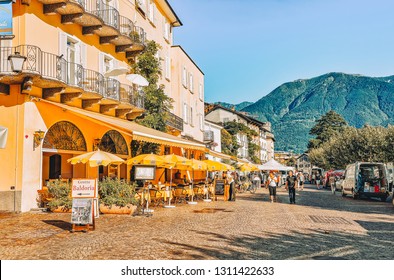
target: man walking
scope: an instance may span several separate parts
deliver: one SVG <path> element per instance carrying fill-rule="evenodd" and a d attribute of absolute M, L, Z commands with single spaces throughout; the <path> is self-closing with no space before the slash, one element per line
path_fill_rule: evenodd
<path fill-rule="evenodd" d="M 293 175 L 293 171 L 289 171 L 289 174 L 286 179 L 286 190 L 290 191 L 289 192 L 290 204 L 295 204 L 295 189 L 297 182 L 297 177 Z"/>

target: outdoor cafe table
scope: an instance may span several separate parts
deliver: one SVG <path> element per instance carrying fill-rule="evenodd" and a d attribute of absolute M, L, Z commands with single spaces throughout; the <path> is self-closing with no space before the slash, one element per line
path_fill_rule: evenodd
<path fill-rule="evenodd" d="M 153 202 L 150 194 L 147 188 L 141 188 L 137 195 L 139 195 L 141 199 L 141 203 L 144 204 L 144 201 L 148 200 L 149 203 Z M 167 191 L 165 186 L 163 186 L 162 189 L 158 190 L 156 187 L 150 188 L 157 191 L 157 193 L 159 193 L 164 200 L 165 202 L 168 198 L 168 194 L 172 200 L 173 196 L 173 192 L 172 188 L 171 191 Z"/>

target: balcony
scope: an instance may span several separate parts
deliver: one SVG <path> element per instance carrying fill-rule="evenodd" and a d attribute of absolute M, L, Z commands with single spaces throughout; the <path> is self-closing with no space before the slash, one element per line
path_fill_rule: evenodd
<path fill-rule="evenodd" d="M 166 111 L 167 116 L 166 125 L 170 127 L 172 130 L 176 130 L 180 132 L 184 131 L 183 130 L 183 119 L 172 113 L 168 111 Z"/>
<path fill-rule="evenodd" d="M 102 0 L 39 0 L 43 5 L 43 13 L 46 15 L 61 14 L 61 24 L 78 24 L 82 26 L 82 34 L 85 35 L 97 34 L 100 38 L 100 44 L 111 44 L 115 45 L 116 52 L 125 52 L 127 59 L 134 56 L 145 48 L 146 34 L 142 28 L 135 26 L 133 22 L 126 17 L 120 15 L 119 11 L 107 4 Z"/>
<path fill-rule="evenodd" d="M 62 57 L 49 53 L 41 51 L 37 46 L 27 45 L 22 45 L 15 47 L 4 47 L 0 48 L 0 79 L 2 84 L 21 84 L 23 93 L 30 94 L 31 86 L 41 88 L 42 92 L 38 97 L 61 103 L 70 103 L 76 98 L 81 100 L 82 108 L 87 109 L 98 108 L 101 113 L 108 113 L 117 117 L 121 117 L 134 118 L 143 112 L 144 105 L 143 96 L 130 85 L 122 84 L 117 79 L 106 78 L 99 72 L 85 68 L 79 64 L 67 61 Z M 13 73 L 8 58 L 8 56 L 17 52 L 28 59 L 24 62 L 22 73 Z M 30 87 L 24 87 L 27 81 Z"/>
<path fill-rule="evenodd" d="M 214 135 L 213 131 L 207 131 L 207 130 L 203 132 L 203 139 L 204 143 L 209 144 L 207 143 L 212 143 L 214 140 Z"/>

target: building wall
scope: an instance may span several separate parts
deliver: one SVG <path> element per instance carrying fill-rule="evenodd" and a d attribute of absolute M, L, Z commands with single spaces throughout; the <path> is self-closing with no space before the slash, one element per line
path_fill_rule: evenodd
<path fill-rule="evenodd" d="M 212 148 L 210 149 L 217 152 L 221 152 L 221 131 L 222 127 L 216 125 L 205 121 L 204 130 L 207 131 L 212 131 L 214 136 L 214 143 L 215 143 L 218 145 L 210 147 Z"/>
<path fill-rule="evenodd" d="M 182 48 L 178 46 L 174 46 L 172 49 L 172 89 L 174 104 L 173 113 L 182 118 L 184 122 L 184 129 L 181 135 L 192 137 L 196 140 L 203 142 L 204 120 L 204 75 L 187 55 Z"/>

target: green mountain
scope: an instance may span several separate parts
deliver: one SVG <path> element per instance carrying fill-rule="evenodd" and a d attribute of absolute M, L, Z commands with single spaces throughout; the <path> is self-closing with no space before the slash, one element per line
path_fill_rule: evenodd
<path fill-rule="evenodd" d="M 305 151 L 310 138 L 309 131 L 317 119 L 328 111 L 333 110 L 342 115 L 351 126 L 360 127 L 366 124 L 373 125 L 381 125 L 394 124 L 394 76 L 379 78 L 368 77 L 359 75 L 352 75 L 341 73 L 330 73 L 315 78 L 295 81 L 283 84 L 256 102 L 242 109 L 262 121 L 271 121 L 276 140 L 275 150 L 282 150 L 300 152 Z"/>
<path fill-rule="evenodd" d="M 214 104 L 218 104 L 226 108 L 231 108 L 235 107 L 235 110 L 239 111 L 243 111 L 244 108 L 252 104 L 253 104 L 253 102 L 249 102 L 245 101 L 238 104 L 232 104 L 224 102 L 217 102 Z"/>

